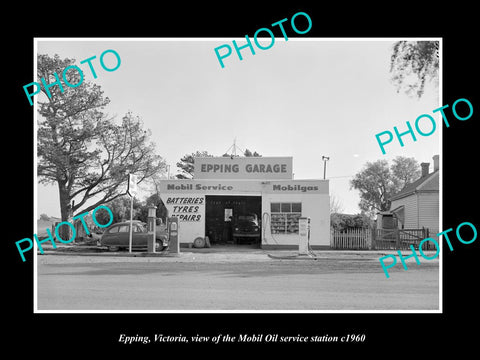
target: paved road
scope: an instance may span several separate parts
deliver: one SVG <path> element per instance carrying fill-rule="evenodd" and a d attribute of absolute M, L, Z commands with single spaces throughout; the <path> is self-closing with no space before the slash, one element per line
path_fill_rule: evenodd
<path fill-rule="evenodd" d="M 409 270 L 405 272 L 400 264 L 390 270 L 390 278 L 386 278 L 378 261 L 379 253 L 318 252 L 319 260 L 278 260 L 269 258 L 266 253 L 260 250 L 250 253 L 184 253 L 179 257 L 150 257 L 55 255 L 42 255 L 37 258 L 38 272 L 38 310 L 295 310 L 439 310 L 439 261 L 425 261 L 420 265 L 408 260 Z"/>

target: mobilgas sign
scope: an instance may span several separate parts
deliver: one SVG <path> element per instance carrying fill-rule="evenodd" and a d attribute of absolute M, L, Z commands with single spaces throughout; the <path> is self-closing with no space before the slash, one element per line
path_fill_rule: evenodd
<path fill-rule="evenodd" d="M 172 193 L 179 194 L 187 194 L 191 193 L 206 194 L 246 194 L 250 195 L 266 193 L 275 194 L 297 193 L 304 194 L 328 194 L 328 180 L 316 180 L 262 181 L 226 180 L 198 180 L 164 180 L 160 181 L 160 192 L 164 194 Z"/>
<path fill-rule="evenodd" d="M 292 157 L 203 157 L 199 157 L 194 159 L 194 178 L 197 179 L 292 179 Z"/>

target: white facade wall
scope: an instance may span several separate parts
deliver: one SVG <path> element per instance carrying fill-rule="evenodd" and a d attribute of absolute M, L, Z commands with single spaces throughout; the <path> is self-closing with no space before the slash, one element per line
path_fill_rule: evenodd
<path fill-rule="evenodd" d="M 266 247 L 271 246 L 299 246 L 299 234 L 271 234 L 270 222 L 271 216 L 271 202 L 278 203 L 284 202 L 291 203 L 302 203 L 301 217 L 311 217 L 310 246 L 330 247 L 330 202 L 328 180 L 299 180 L 277 181 L 239 180 L 222 180 L 218 181 L 206 180 L 163 180 L 160 184 L 160 192 L 162 200 L 166 206 L 170 216 L 176 216 L 179 220 L 179 242 L 184 245 L 191 244 L 198 237 L 205 237 L 206 200 L 206 196 L 213 195 L 238 196 L 261 196 L 261 202 L 262 208 L 260 216 L 262 222 L 261 245 Z"/>
<path fill-rule="evenodd" d="M 415 229 L 419 228 L 418 223 L 418 216 L 417 195 L 413 194 L 408 196 L 392 201 L 390 209 L 395 209 L 400 206 L 404 205 L 404 228 L 409 229 Z M 399 223 L 399 227 L 401 226 Z"/>
<path fill-rule="evenodd" d="M 434 237 L 440 231 L 439 216 L 439 194 L 432 192 L 433 193 L 427 192 L 418 194 L 419 206 L 418 216 L 419 218 L 419 228 L 424 227 L 429 229 L 430 233 L 430 237 Z"/>
<path fill-rule="evenodd" d="M 162 196 L 162 200 L 167 208 L 169 216 L 174 216 L 178 218 L 178 236 L 180 240 L 180 243 L 192 243 L 198 237 L 205 237 L 205 196 L 202 194 L 179 193 L 170 193 Z"/>
<path fill-rule="evenodd" d="M 300 241 L 300 234 L 272 234 L 269 220 L 271 216 L 270 208 L 270 203 L 287 202 L 302 202 L 302 217 L 310 217 L 310 246 L 330 246 L 330 198 L 328 194 L 288 194 L 284 195 L 270 194 L 265 194 L 262 198 L 262 220 L 262 246 L 271 246 L 298 245 Z"/>
<path fill-rule="evenodd" d="M 438 171 L 427 181 L 419 186 L 418 199 L 419 205 L 418 216 L 419 226 L 424 227 L 429 229 L 429 237 L 436 239 L 438 239 L 437 235 L 441 230 L 440 218 L 439 187 L 439 173 Z"/>

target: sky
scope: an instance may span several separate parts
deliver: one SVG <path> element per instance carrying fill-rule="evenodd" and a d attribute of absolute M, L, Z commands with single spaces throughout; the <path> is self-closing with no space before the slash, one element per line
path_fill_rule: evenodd
<path fill-rule="evenodd" d="M 232 44 L 232 38 L 184 39 L 179 38 L 163 39 L 59 39 L 37 38 L 37 53 L 51 55 L 57 54 L 62 58 L 74 58 L 85 75 L 85 80 L 97 83 L 112 102 L 104 110 L 119 122 L 124 114 L 130 111 L 142 118 L 144 127 L 151 130 L 157 153 L 165 159 L 172 175 L 177 173 L 176 164 L 182 156 L 199 150 L 220 156 L 230 148 L 235 140 L 238 148 L 256 151 L 263 156 L 293 156 L 294 179 L 322 179 L 324 171 L 322 156 L 328 156 L 326 176 L 330 183 L 330 193 L 340 202 L 344 213 L 358 214 L 359 193 L 350 187 L 350 181 L 366 163 L 382 159 L 390 161 L 397 156 L 414 157 L 419 163 L 428 162 L 433 172 L 433 156 L 441 153 L 441 116 L 431 112 L 441 106 L 438 86 L 427 83 L 425 94 L 419 99 L 398 92 L 389 79 L 390 58 L 394 42 L 402 39 L 356 39 L 290 38 L 286 41 L 277 37 L 271 49 L 261 50 L 254 46 L 255 56 L 246 48 L 240 51 L 244 59 L 239 61 Z M 409 135 L 404 136 L 405 147 L 401 147 L 396 139 L 385 147 L 387 154 L 383 155 L 375 138 L 378 133 L 398 127 L 399 131 L 407 131 L 406 120 L 414 126 L 416 117 L 427 113 L 437 119 L 437 129 L 431 136 L 418 136 L 415 143 Z M 48 186 L 37 184 L 37 214 L 61 217 L 57 185 Z M 109 49 L 115 50 L 121 58 L 121 64 L 117 70 L 110 72 L 103 70 L 98 61 L 101 53 Z M 222 69 L 213 49 L 224 44 L 232 46 L 232 54 L 223 60 L 226 67 Z M 95 80 L 82 60 L 97 56 L 92 62 L 98 76 Z M 110 68 L 116 64 L 112 53 L 105 55 L 105 62 Z M 426 122 L 419 126 L 427 133 L 432 127 Z M 245 38 L 234 38 L 240 46 L 245 43 Z M 267 46 L 271 39 L 266 39 L 262 46 Z"/>

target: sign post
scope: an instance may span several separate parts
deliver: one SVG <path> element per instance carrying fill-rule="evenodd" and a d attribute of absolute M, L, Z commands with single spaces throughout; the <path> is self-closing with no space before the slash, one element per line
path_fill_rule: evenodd
<path fill-rule="evenodd" d="M 130 219 L 129 240 L 129 251 L 131 254 L 132 250 L 133 230 L 133 199 L 137 192 L 137 180 L 136 175 L 130 174 L 129 175 L 128 183 L 128 187 L 127 191 L 131 197 L 130 214 Z"/>

